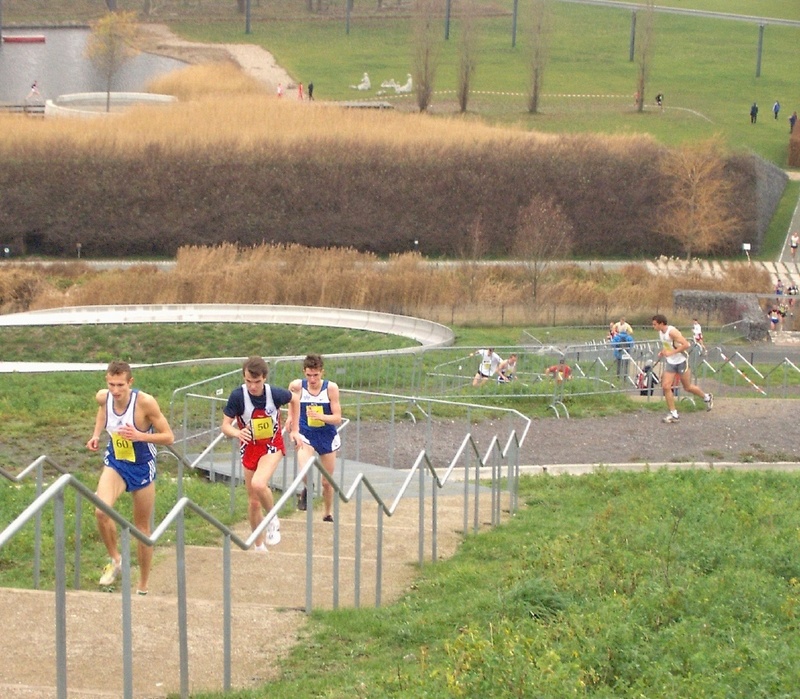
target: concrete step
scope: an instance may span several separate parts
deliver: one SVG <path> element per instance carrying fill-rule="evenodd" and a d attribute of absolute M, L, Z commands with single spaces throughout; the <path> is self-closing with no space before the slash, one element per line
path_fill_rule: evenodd
<path fill-rule="evenodd" d="M 231 558 L 232 650 L 232 687 L 243 689 L 263 684 L 277 673 L 277 661 L 295 642 L 305 622 L 308 513 L 301 511 L 281 518 L 282 542 L 265 553 L 232 549 Z M 0 589 L 0 617 L 3 621 L 4 651 L 0 655 L 0 696 L 4 699 L 51 699 L 56 696 L 55 608 L 53 591 Z M 93 699 L 123 696 L 121 596 L 119 591 L 67 591 L 67 682 L 69 699 Z M 180 693 L 180 672 L 177 594 L 177 565 L 174 547 L 158 546 L 147 597 L 132 595 L 134 696 L 156 699 Z M 221 546 L 186 547 L 185 568 L 186 579 L 190 691 L 221 691 L 223 684 L 223 559 Z M 360 568 L 356 569 L 355 504 L 339 507 L 339 606 L 350 607 L 356 604 L 355 579 L 360 578 L 359 607 L 376 605 L 378 508 L 365 496 L 361 514 Z M 413 499 L 403 499 L 392 517 L 383 519 L 383 539 L 381 604 L 389 604 L 410 588 L 418 569 L 420 507 Z M 314 608 L 333 608 L 333 524 L 322 522 L 320 508 L 311 511 L 312 591 Z M 463 538 L 463 497 L 438 496 L 437 560 L 452 555 Z M 431 496 L 425 499 L 424 532 L 425 561 L 432 561 Z M 487 529 L 491 520 L 491 497 L 479 495 L 478 529 Z M 468 531 L 473 532 L 474 502 L 471 490 L 468 518 Z M 235 530 L 244 538 L 249 535 L 250 526 L 242 522 Z M 507 513 L 508 495 L 501 497 L 501 512 Z M 193 518 L 189 514 L 186 527 L 192 527 Z"/>

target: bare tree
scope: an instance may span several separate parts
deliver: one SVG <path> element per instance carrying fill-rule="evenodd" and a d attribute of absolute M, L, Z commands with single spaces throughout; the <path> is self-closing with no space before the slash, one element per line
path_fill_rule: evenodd
<path fill-rule="evenodd" d="M 734 190 L 726 176 L 721 146 L 717 140 L 711 140 L 695 145 L 689 145 L 670 151 L 661 164 L 661 170 L 667 181 L 668 191 L 659 210 L 657 232 L 677 240 L 681 245 L 689 261 L 694 254 L 706 254 L 730 241 L 741 225 L 739 218 L 732 213 Z"/>
<path fill-rule="evenodd" d="M 413 51 L 413 77 L 418 107 L 421 113 L 430 106 L 442 42 L 441 29 L 437 20 L 437 12 L 438 4 L 437 0 L 415 0 L 413 20 L 414 24 Z"/>
<path fill-rule="evenodd" d="M 463 243 L 459 250 L 459 254 L 463 261 L 458 267 L 458 274 L 464 281 L 469 291 L 469 302 L 475 302 L 479 286 L 479 279 L 481 271 L 481 260 L 487 255 L 489 246 L 483 227 L 480 213 L 473 222 Z"/>
<path fill-rule="evenodd" d="M 541 278 L 549 264 L 554 260 L 566 258 L 571 251 L 574 226 L 554 198 L 534 195 L 528 206 L 520 210 L 514 246 L 514 251 L 517 257 L 524 261 L 531 286 L 533 299 L 537 297 Z"/>
<path fill-rule="evenodd" d="M 531 0 L 531 15 L 530 86 L 528 105 L 528 112 L 534 114 L 538 113 L 540 94 L 545 70 L 549 57 L 550 36 L 552 32 L 552 0 Z"/>
<path fill-rule="evenodd" d="M 475 25 L 476 11 L 476 0 L 464 0 L 460 39 L 458 47 L 459 57 L 457 95 L 461 114 L 466 112 L 470 93 L 471 80 L 475 70 L 477 55 L 477 34 Z"/>
<path fill-rule="evenodd" d="M 635 51 L 635 59 L 637 67 L 636 110 L 641 113 L 644 109 L 645 97 L 648 79 L 655 51 L 655 17 L 654 0 L 646 0 L 637 25 Z"/>
<path fill-rule="evenodd" d="M 110 99 L 113 78 L 122 66 L 139 52 L 135 45 L 138 29 L 135 12 L 109 13 L 92 24 L 92 30 L 86 46 L 86 55 L 98 69 L 105 78 L 107 96 L 106 111 L 110 111 Z"/>

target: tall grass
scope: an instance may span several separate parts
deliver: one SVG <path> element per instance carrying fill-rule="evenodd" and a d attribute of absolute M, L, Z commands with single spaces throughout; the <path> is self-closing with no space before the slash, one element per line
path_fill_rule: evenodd
<path fill-rule="evenodd" d="M 650 273 L 643 264 L 629 264 L 617 270 L 571 264 L 545 266 L 538 281 L 538 295 L 533 298 L 533 271 L 528 264 L 488 265 L 466 261 L 462 263 L 430 263 L 414 252 L 395 256 L 383 262 L 371 254 L 348 249 L 314 249 L 298 245 L 241 247 L 231 243 L 213 247 L 189 246 L 180 250 L 175 268 L 167 271 L 146 265 L 97 273 L 78 263 L 30 268 L 11 264 L 0 267 L 0 310 L 4 312 L 55 307 L 103 304 L 226 303 L 252 303 L 327 306 L 400 313 L 451 324 L 508 325 L 604 324 L 620 315 L 643 322 L 658 310 L 671 313 L 673 290 L 686 289 L 765 293 L 771 289 L 768 274 L 741 263 L 726 263 L 723 278 L 704 276 L 699 264 L 680 274 Z"/>
<path fill-rule="evenodd" d="M 89 123 L 55 119 L 42 120 L 19 119 L 11 115 L 0 115 L 8 128 L 0 129 L 0 150 L 20 157 L 45 152 L 58 143 L 116 154 L 140 150 L 145 146 L 161 145 L 178 152 L 224 143 L 226 148 L 257 157 L 262 148 L 291 147 L 302 141 L 312 149 L 315 143 L 338 141 L 380 146 L 401 156 L 409 149 L 420 149 L 434 162 L 454 146 L 475 145 L 526 144 L 559 140 L 556 135 L 539 135 L 516 129 L 499 129 L 483 123 L 452 119 L 434 120 L 387 111 L 377 114 L 368 110 L 343 110 L 333 105 L 317 104 L 311 106 L 289 100 L 278 101 L 265 94 L 263 89 L 231 63 L 217 63 L 186 68 L 153 81 L 151 90 L 178 94 L 184 102 L 167 108 L 138 107 L 114 119 L 93 120 Z M 615 152 L 629 152 L 638 137 L 603 138 L 603 146 Z"/>

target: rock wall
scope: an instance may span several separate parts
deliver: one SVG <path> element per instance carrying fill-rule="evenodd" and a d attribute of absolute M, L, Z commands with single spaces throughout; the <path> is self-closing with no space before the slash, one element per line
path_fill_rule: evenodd
<path fill-rule="evenodd" d="M 745 293 L 682 290 L 673 292 L 674 308 L 698 317 L 706 317 L 710 315 L 717 317 L 725 324 L 736 324 L 741 334 L 751 342 L 769 341 L 769 323 L 755 294 Z"/>

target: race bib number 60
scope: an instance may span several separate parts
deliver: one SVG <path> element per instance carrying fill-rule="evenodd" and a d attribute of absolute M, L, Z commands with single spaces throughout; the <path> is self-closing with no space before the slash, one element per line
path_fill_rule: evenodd
<path fill-rule="evenodd" d="M 114 455 L 117 460 L 135 462 L 135 456 L 133 442 L 123 437 L 117 433 L 112 433 L 112 444 Z"/>
<path fill-rule="evenodd" d="M 306 407 L 306 411 L 307 425 L 310 427 L 324 427 L 326 423 L 322 420 L 315 416 L 312 411 L 322 412 L 322 407 L 314 405 L 309 405 Z"/>

